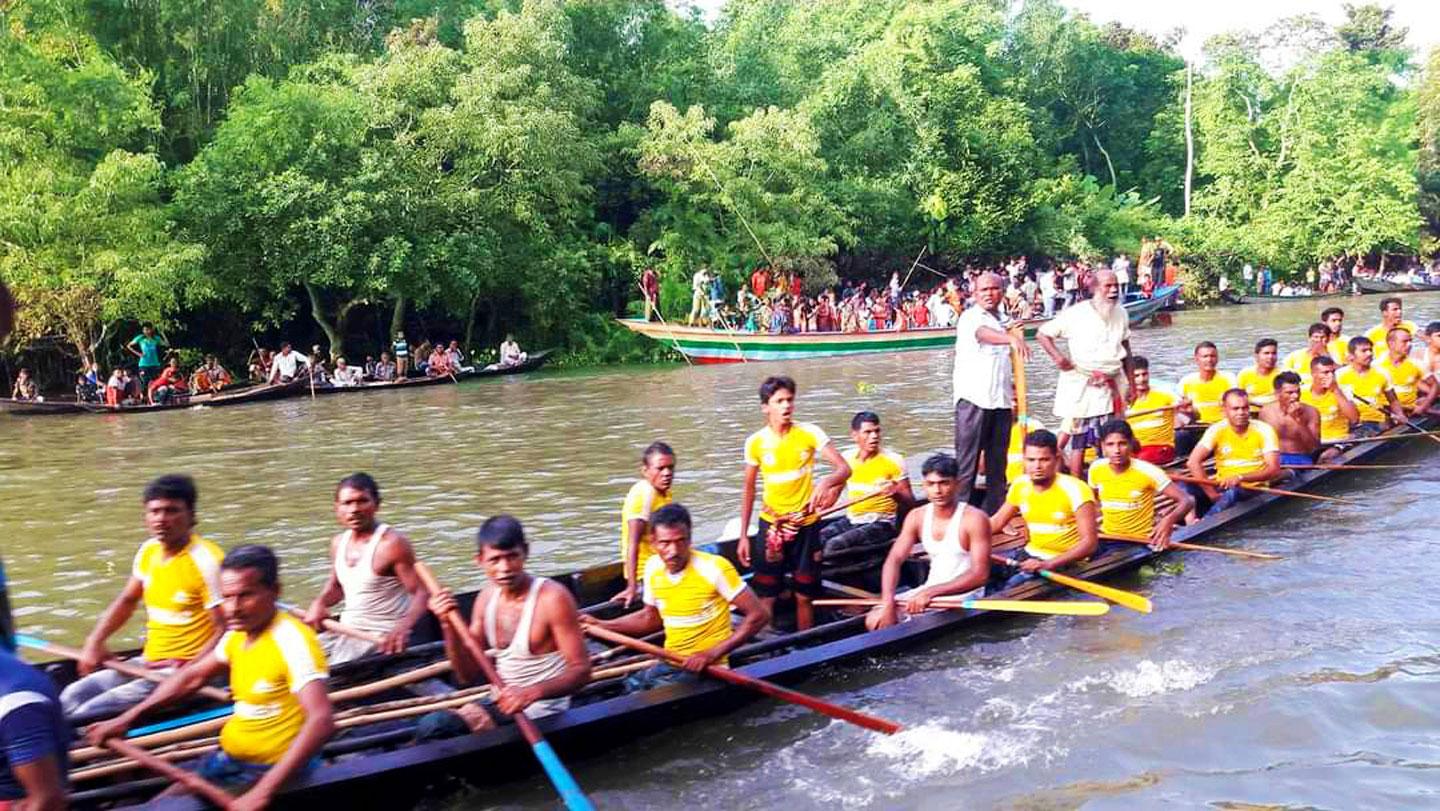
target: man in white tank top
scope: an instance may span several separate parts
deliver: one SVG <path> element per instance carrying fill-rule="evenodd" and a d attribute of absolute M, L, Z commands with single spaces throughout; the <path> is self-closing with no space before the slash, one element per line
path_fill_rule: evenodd
<path fill-rule="evenodd" d="M 967 598 L 980 596 L 989 575 L 991 532 L 988 517 L 983 510 L 968 506 L 960 500 L 959 469 L 954 457 L 939 453 L 926 460 L 922 468 L 923 485 L 929 504 L 912 510 L 906 515 L 902 529 L 885 562 L 882 575 L 881 602 L 865 617 L 868 630 L 876 630 L 893 625 L 899 620 L 901 605 L 907 615 L 922 613 L 936 597 L 951 595 Z M 897 599 L 902 569 L 918 542 L 929 557 L 929 574 L 924 584 Z"/>
<path fill-rule="evenodd" d="M 413 625 L 423 616 L 429 595 L 414 572 L 416 557 L 406 536 L 376 520 L 381 501 L 377 482 L 366 473 L 356 473 L 343 479 L 337 487 L 335 499 L 336 517 L 346 530 L 332 538 L 330 549 L 332 565 L 328 583 L 310 605 L 304 621 L 319 630 L 332 605 L 344 601 L 340 622 L 385 638 L 378 651 L 389 655 L 405 649 Z M 331 666 L 376 652 L 377 647 L 369 642 L 326 632 L 319 637 Z"/>
<path fill-rule="evenodd" d="M 568 709 L 571 694 L 589 682 L 591 669 L 575 599 L 563 585 L 525 572 L 528 547 L 520 522 L 511 516 L 499 515 L 486 520 L 477 534 L 477 560 L 490 581 L 475 600 L 469 625 L 470 633 L 493 658 L 504 687 L 496 696 L 423 717 L 416 736 L 425 739 L 480 731 L 509 721 L 512 714 L 523 711 L 529 718 L 538 718 Z M 462 686 L 479 680 L 483 673 L 447 622 L 442 624 L 446 654 L 452 664 L 456 683 Z M 441 617 L 458 607 L 453 594 L 445 589 L 429 598 L 430 611 Z"/>

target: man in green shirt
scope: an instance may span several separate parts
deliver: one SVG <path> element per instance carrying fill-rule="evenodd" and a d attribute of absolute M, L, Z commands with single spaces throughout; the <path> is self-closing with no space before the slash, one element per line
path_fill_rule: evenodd
<path fill-rule="evenodd" d="M 139 359 L 138 365 L 142 391 L 147 390 L 150 382 L 157 376 L 162 365 L 160 349 L 168 346 L 168 341 L 157 334 L 153 325 L 145 324 L 142 328 L 142 333 L 136 336 L 127 344 L 126 349 Z"/>

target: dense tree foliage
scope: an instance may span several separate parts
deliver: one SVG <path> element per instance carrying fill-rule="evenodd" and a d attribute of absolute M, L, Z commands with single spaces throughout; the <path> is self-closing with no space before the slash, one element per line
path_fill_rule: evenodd
<path fill-rule="evenodd" d="M 564 343 L 597 360 L 640 350 L 608 322 L 634 299 L 636 273 L 648 262 L 662 269 L 666 302 L 683 307 L 689 276 L 703 264 L 736 281 L 759 261 L 800 269 L 813 286 L 843 275 L 883 274 L 921 258 L 941 270 L 1002 255 L 1095 256 L 1136 249 L 1142 236 L 1165 234 L 1200 277 L 1249 261 L 1296 273 L 1327 257 L 1413 253 L 1440 228 L 1440 54 L 1418 66 L 1386 8 L 1352 5 L 1338 28 L 1305 16 L 1215 38 L 1193 67 L 1194 191 L 1184 217 L 1186 66 L 1172 37 L 1090 22 L 1055 0 L 852 0 L 732 0 L 710 24 L 661 0 L 398 0 L 392 3 L 273 0 L 15 0 L 0 6 L 0 270 L 26 306 L 11 351 L 53 347 L 84 357 L 112 352 L 140 320 L 183 329 L 207 350 L 245 351 L 250 339 L 204 326 L 216 311 L 266 337 L 320 338 L 334 351 L 374 352 L 393 328 L 487 345 L 512 330 L 529 342 Z"/>

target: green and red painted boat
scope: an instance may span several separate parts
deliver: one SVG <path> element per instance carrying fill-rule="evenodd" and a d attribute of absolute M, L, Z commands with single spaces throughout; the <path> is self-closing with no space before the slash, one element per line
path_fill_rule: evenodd
<path fill-rule="evenodd" d="M 662 343 L 681 353 L 694 363 L 709 364 L 803 359 L 812 357 L 942 349 L 952 346 L 955 339 L 953 329 L 948 327 L 925 328 L 902 331 L 846 332 L 821 332 L 780 334 L 694 327 L 635 319 L 619 319 L 619 323 L 635 332 Z M 1150 319 L 1175 301 L 1180 291 L 1179 285 L 1158 288 L 1152 298 L 1129 301 L 1125 305 L 1130 323 L 1135 326 Z M 1033 337 L 1043 318 L 1024 322 L 1025 337 Z"/>

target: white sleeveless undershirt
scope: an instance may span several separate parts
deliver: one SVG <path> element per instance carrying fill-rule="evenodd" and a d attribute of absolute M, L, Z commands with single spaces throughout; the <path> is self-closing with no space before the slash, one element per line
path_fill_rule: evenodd
<path fill-rule="evenodd" d="M 921 528 L 921 544 L 929 559 L 929 572 L 923 587 L 931 587 L 952 581 L 969 573 L 971 566 L 969 553 L 960 542 L 962 519 L 966 510 L 971 508 L 961 501 L 949 522 L 941 539 L 935 539 L 933 526 L 935 506 L 932 502 L 926 505 Z M 975 598 L 984 590 L 982 586 L 972 591 L 958 596 L 963 599 Z"/>
<path fill-rule="evenodd" d="M 492 645 L 491 654 L 495 659 L 497 671 L 506 685 L 527 686 L 540 683 L 560 675 L 566 667 L 566 661 L 560 651 L 537 655 L 532 653 L 530 643 L 532 621 L 540 592 L 547 579 L 539 576 L 533 578 L 523 606 L 521 616 L 510 644 L 503 648 L 494 647 L 497 640 L 496 623 L 499 589 L 493 589 L 485 607 L 484 626 L 487 641 Z M 535 702 L 524 711 L 528 717 L 537 718 L 567 709 L 571 703 L 569 695 Z"/>
<path fill-rule="evenodd" d="M 347 531 L 338 547 L 334 563 L 337 578 L 344 592 L 344 605 L 340 618 L 341 623 L 372 633 L 385 634 L 393 630 L 406 614 L 410 606 L 410 595 L 398 577 L 377 575 L 374 570 L 374 555 L 389 526 L 381 524 L 376 527 L 362 550 L 358 561 L 352 566 L 346 562 L 346 552 L 354 536 L 353 531 Z"/>

